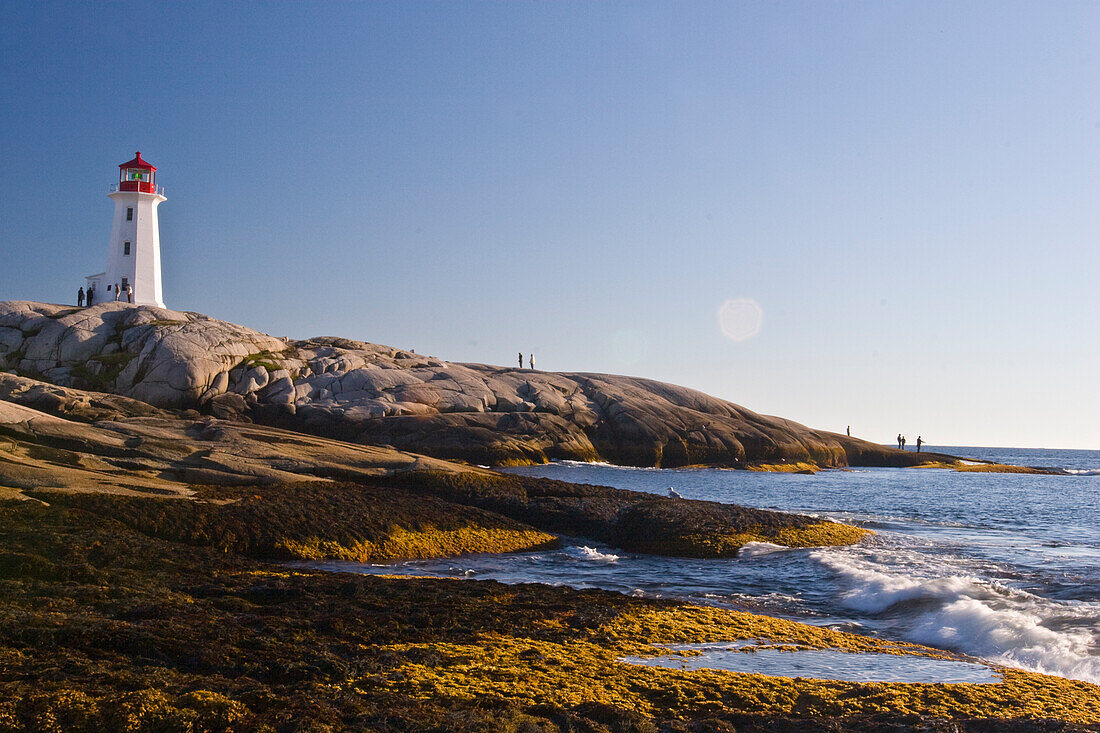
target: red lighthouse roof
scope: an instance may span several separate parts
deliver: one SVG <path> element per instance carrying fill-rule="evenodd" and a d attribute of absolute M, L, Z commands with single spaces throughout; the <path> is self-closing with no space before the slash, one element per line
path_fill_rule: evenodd
<path fill-rule="evenodd" d="M 150 164 L 142 159 L 140 151 L 135 152 L 136 157 L 130 161 L 119 165 L 119 169 L 143 169 L 155 171 L 156 167 Z"/>

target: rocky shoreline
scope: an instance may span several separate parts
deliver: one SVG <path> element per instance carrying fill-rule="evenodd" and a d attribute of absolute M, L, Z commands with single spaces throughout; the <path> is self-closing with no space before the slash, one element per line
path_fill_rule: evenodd
<path fill-rule="evenodd" d="M 953 457 L 907 452 L 765 415 L 691 389 L 640 378 L 590 373 L 549 373 L 536 370 L 450 362 L 401 349 L 331 337 L 289 341 L 195 313 L 109 302 L 84 309 L 14 300 L 0 303 L 0 369 L 59 385 L 111 393 L 143 401 L 158 408 L 193 409 L 222 419 L 243 420 L 320 436 L 480 464 L 513 465 L 560 459 L 609 462 L 621 465 L 669 467 L 704 465 L 741 468 L 802 463 L 816 467 L 919 465 L 933 461 L 954 461 Z"/>
<path fill-rule="evenodd" d="M 500 473 L 445 459 L 495 456 L 499 463 L 613 455 L 661 465 L 711 461 L 726 466 L 799 471 L 846 464 L 955 466 L 950 457 L 904 453 L 762 416 L 684 388 L 608 375 L 561 375 L 440 362 L 371 345 L 323 339 L 291 344 L 200 316 L 111 304 L 83 310 L 7 302 L 0 305 L 0 356 L 11 373 L 0 374 L 0 731 L 22 731 L 466 731 L 619 733 L 838 730 L 869 731 L 1100 731 L 1100 686 L 1002 668 L 998 684 L 867 684 L 627 665 L 619 657 L 668 653 L 662 643 L 763 639 L 789 647 L 944 657 L 946 653 L 728 610 L 541 585 L 348 575 L 290 568 L 285 561 L 339 559 L 363 562 L 537 549 L 554 545 L 562 534 L 596 539 L 633 552 L 708 558 L 731 557 L 748 541 L 807 546 L 858 543 L 865 530 L 805 516 Z M 420 440 L 433 456 L 400 448 Z"/>
<path fill-rule="evenodd" d="M 667 654 L 662 643 L 764 639 L 794 648 L 831 648 L 845 651 L 946 656 L 942 652 L 721 609 L 534 584 L 507 586 L 495 582 L 366 576 L 290 569 L 251 557 L 265 552 L 261 534 L 231 546 L 175 516 L 175 511 L 196 501 L 68 494 L 62 503 L 0 500 L 0 731 L 389 731 L 620 732 L 727 733 L 731 731 L 1083 731 L 1100 729 L 1100 686 L 1004 668 L 996 684 L 909 684 L 841 682 L 635 666 L 619 662 L 620 656 Z M 261 513 L 232 525 L 239 533 L 266 527 Z M 134 511 L 126 502 L 158 502 L 170 512 Z M 98 498 L 102 503 L 71 501 L 77 496 Z"/>

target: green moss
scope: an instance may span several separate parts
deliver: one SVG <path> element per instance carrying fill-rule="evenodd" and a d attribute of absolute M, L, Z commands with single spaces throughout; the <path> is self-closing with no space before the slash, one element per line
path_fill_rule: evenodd
<path fill-rule="evenodd" d="M 261 367 L 270 372 L 276 371 L 283 368 L 281 362 L 277 360 L 284 355 L 286 351 L 277 353 L 267 350 L 263 350 L 244 357 L 238 366 L 242 368 L 250 369 L 256 367 Z"/>
<path fill-rule="evenodd" d="M 185 321 L 170 319 L 156 319 L 138 324 L 132 324 L 126 327 L 128 328 L 140 326 L 162 326 L 185 325 Z"/>
<path fill-rule="evenodd" d="M 134 357 L 132 353 L 123 350 L 119 350 L 112 353 L 95 355 L 88 360 L 97 363 L 102 366 L 93 372 L 86 364 L 79 364 L 72 367 L 72 374 L 79 384 L 93 390 L 104 392 L 108 392 L 112 390 L 120 373 L 127 367 Z"/>

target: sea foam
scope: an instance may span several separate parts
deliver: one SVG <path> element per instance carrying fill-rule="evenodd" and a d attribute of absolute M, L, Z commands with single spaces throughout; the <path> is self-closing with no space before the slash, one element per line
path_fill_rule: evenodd
<path fill-rule="evenodd" d="M 1100 657 L 1096 653 L 1100 636 L 1096 631 L 1100 622 L 1100 604 L 1087 602 L 1065 602 L 1048 599 L 971 574 L 951 573 L 960 568 L 927 564 L 919 568 L 917 554 L 899 551 L 889 566 L 876 561 L 874 552 L 823 550 L 810 555 L 837 575 L 845 589 L 840 599 L 841 604 L 866 614 L 884 616 L 911 641 L 960 651 L 1008 666 L 1100 683 Z"/>
<path fill-rule="evenodd" d="M 585 546 L 575 547 L 569 549 L 579 552 L 581 558 L 588 560 L 612 563 L 619 560 L 620 556 L 614 554 L 601 552 L 595 548 Z"/>
<path fill-rule="evenodd" d="M 747 558 L 751 558 L 775 553 L 792 549 L 786 546 L 765 542 L 751 541 L 742 546 L 738 552 L 738 557 Z"/>

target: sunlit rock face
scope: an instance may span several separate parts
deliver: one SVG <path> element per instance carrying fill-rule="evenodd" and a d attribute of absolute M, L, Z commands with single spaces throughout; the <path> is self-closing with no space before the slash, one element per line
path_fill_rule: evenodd
<path fill-rule="evenodd" d="M 111 302 L 85 309 L 16 301 L 0 303 L 0 368 L 62 385 L 119 394 L 162 407 L 192 407 L 219 417 L 244 419 L 326 436 L 482 463 L 504 464 L 558 459 L 603 460 L 621 464 L 665 467 L 707 463 L 736 467 L 751 462 L 810 461 L 825 466 L 852 464 L 901 465 L 914 462 L 908 454 L 757 413 L 691 389 L 644 379 L 603 374 L 539 372 L 534 370 L 449 362 L 386 346 L 329 337 L 290 341 L 195 313 Z"/>

